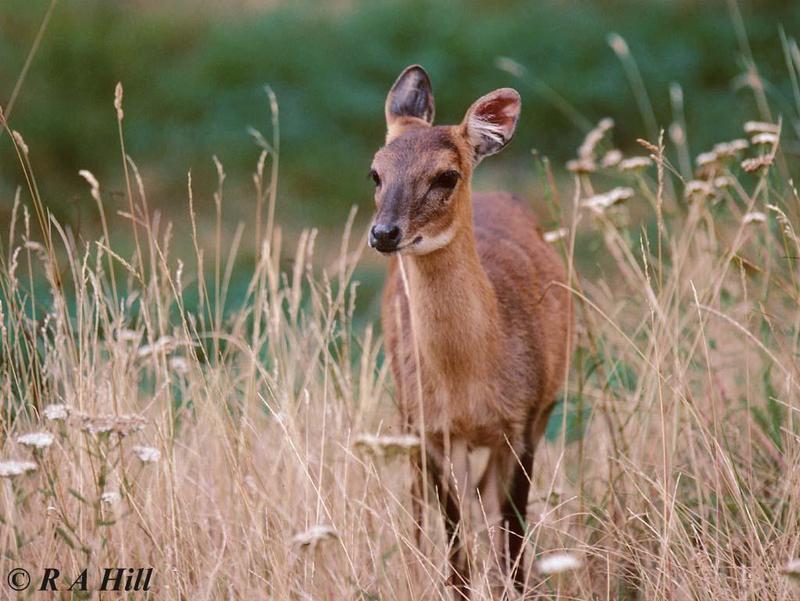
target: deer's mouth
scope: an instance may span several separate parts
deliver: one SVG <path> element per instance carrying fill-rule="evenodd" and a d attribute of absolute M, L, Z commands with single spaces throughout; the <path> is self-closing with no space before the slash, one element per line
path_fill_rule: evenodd
<path fill-rule="evenodd" d="M 372 244 L 373 248 L 383 255 L 391 255 L 401 253 L 405 250 L 412 248 L 422 242 L 423 238 L 420 234 L 410 241 L 404 244 L 399 244 L 396 246 L 388 247 L 377 244 Z"/>

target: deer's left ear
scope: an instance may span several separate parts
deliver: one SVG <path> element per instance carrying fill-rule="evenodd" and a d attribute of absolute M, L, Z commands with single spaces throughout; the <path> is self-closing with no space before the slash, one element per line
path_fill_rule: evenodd
<path fill-rule="evenodd" d="M 499 152 L 511 139 L 514 133 L 521 110 L 521 99 L 519 94 L 516 90 L 509 88 L 500 88 L 476 100 L 467 112 L 461 127 L 466 138 L 474 150 L 473 161 L 476 165 L 483 157 Z"/>

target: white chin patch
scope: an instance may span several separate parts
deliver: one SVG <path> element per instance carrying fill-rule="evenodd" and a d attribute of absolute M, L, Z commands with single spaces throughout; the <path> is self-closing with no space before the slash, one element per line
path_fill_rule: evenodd
<path fill-rule="evenodd" d="M 422 236 L 419 241 L 410 245 L 404 251 L 409 254 L 426 254 L 442 248 L 450 243 L 454 239 L 456 228 L 452 225 L 446 229 L 433 236 Z"/>

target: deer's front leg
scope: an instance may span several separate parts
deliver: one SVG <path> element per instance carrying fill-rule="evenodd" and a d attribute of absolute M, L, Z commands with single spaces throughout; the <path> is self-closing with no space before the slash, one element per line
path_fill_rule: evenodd
<path fill-rule="evenodd" d="M 503 515 L 503 511 L 506 498 L 506 484 L 510 475 L 513 456 L 508 448 L 502 447 L 491 450 L 486 466 L 478 485 L 482 515 L 494 555 L 493 559 L 500 565 L 504 572 L 507 572 L 508 566 L 504 565 L 507 547 L 507 539 Z"/>
<path fill-rule="evenodd" d="M 451 573 L 447 583 L 455 588 L 457 599 L 468 599 L 469 573 L 469 564 L 465 550 L 465 517 L 468 513 L 468 505 L 464 504 L 464 495 L 460 492 L 469 490 L 468 457 L 466 446 L 457 444 L 450 447 L 446 446 L 429 448 L 427 466 L 436 490 L 445 525 L 448 547 L 448 556 Z"/>

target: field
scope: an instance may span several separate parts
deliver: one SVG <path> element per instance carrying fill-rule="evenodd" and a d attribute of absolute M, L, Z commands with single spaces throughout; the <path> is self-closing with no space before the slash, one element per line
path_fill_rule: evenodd
<path fill-rule="evenodd" d="M 98 227 L 95 236 L 80 235 L 51 212 L 33 146 L 13 122 L 0 118 L 0 144 L 7 147 L 24 184 L 10 195 L 8 222 L 0 236 L 0 576 L 0 599 L 110 598 L 96 593 L 104 567 L 154 567 L 151 593 L 130 593 L 128 599 L 280 599 L 427 600 L 452 598 L 445 585 L 447 542 L 434 506 L 420 549 L 411 512 L 409 456 L 417 446 L 392 444 L 400 432 L 371 289 L 363 298 L 358 277 L 365 262 L 379 269 L 366 246 L 366 218 L 363 209 L 337 224 L 334 243 L 311 227 L 282 226 L 278 179 L 287 157 L 279 153 L 280 96 L 265 95 L 273 119 L 256 138 L 251 174 L 234 183 L 218 160 L 215 182 L 194 182 L 180 170 L 166 189 L 157 177 L 155 198 L 148 190 L 147 172 L 126 154 L 126 132 L 133 127 L 123 84 L 109 91 L 106 118 L 118 138 L 101 152 L 117 157 L 122 199 L 110 199 L 114 186 L 84 169 L 80 179 Z M 575 351 L 564 392 L 537 453 L 529 511 L 527 599 L 791 600 L 800 598 L 800 201 L 796 184 L 800 126 L 800 49 L 788 31 L 774 39 L 785 58 L 789 95 L 777 109 L 754 62 L 747 62 L 747 37 L 738 38 L 753 112 L 740 122 L 718 113 L 707 116 L 720 132 L 737 132 L 691 152 L 681 87 L 672 86 L 672 121 L 651 128 L 605 119 L 593 124 L 571 161 L 554 162 L 538 154 L 526 168 L 535 187 L 531 200 L 568 267 L 576 311 Z M 608 40 L 630 85 L 629 112 L 651 114 L 636 59 L 622 36 Z M 477 566 L 472 599 L 490 599 L 498 560 L 486 552 Z M 17 594 L 5 576 L 18 567 L 30 572 L 31 587 Z M 59 568 L 58 592 L 35 592 L 48 566 Z M 162 211 L 157 192 L 179 187 L 186 200 Z M 614 134 L 620 127 L 637 132 L 631 145 L 618 152 Z M 527 66 L 504 58 L 499 67 L 522 78 Z M 87 569 L 90 592 L 65 591 Z"/>

